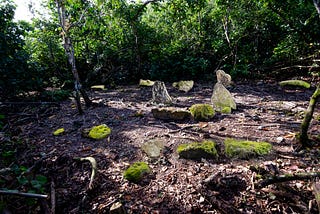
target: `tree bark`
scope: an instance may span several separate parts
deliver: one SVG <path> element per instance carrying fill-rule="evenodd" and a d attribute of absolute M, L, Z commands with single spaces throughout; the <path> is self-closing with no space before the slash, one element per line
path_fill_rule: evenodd
<path fill-rule="evenodd" d="M 59 18 L 60 25 L 62 29 L 62 33 L 61 33 L 63 41 L 63 46 L 68 57 L 68 61 L 71 66 L 71 70 L 75 81 L 74 86 L 76 94 L 75 96 L 77 107 L 79 114 L 83 114 L 83 111 L 81 106 L 80 95 L 81 94 L 85 102 L 86 106 L 90 106 L 91 105 L 91 101 L 85 91 L 82 87 L 79 76 L 78 71 L 76 67 L 76 62 L 74 54 L 74 49 L 72 43 L 72 41 L 68 33 L 69 33 L 70 28 L 75 25 L 70 24 L 68 19 L 66 17 L 66 13 L 65 4 L 64 0 L 56 0 L 57 10 Z"/>
<path fill-rule="evenodd" d="M 309 138 L 308 135 L 308 131 L 313 115 L 316 104 L 318 99 L 320 95 L 320 83 L 319 83 L 316 90 L 315 91 L 311 97 L 310 100 L 308 108 L 307 108 L 305 116 L 302 122 L 299 137 L 299 142 L 304 148 L 310 146 Z"/>
<path fill-rule="evenodd" d="M 314 5 L 320 17 L 320 0 L 313 0 Z"/>

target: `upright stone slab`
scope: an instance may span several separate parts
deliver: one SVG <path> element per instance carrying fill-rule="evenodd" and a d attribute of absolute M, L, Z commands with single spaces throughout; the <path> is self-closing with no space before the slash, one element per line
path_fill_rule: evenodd
<path fill-rule="evenodd" d="M 230 108 L 232 109 L 236 109 L 236 104 L 233 97 L 229 91 L 225 88 L 223 84 L 218 82 L 219 83 L 216 83 L 214 87 L 213 92 L 211 99 L 211 101 L 215 110 L 222 112 L 223 112 Z"/>
<path fill-rule="evenodd" d="M 224 70 L 217 70 L 216 73 L 217 78 L 217 82 L 220 83 L 225 87 L 227 87 L 231 85 L 232 83 L 231 76 L 223 71 Z"/>
<path fill-rule="evenodd" d="M 164 82 L 159 81 L 155 81 L 155 82 L 152 89 L 152 101 L 156 103 L 169 104 L 173 103 L 172 102 L 172 99 L 169 94 L 165 86 Z"/>

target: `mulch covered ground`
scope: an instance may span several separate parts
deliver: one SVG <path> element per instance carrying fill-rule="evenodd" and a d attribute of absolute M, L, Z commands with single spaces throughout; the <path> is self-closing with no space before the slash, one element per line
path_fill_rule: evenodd
<path fill-rule="evenodd" d="M 152 97 L 151 88 L 141 88 L 137 86 L 125 86 L 103 91 L 92 91 L 90 95 L 94 103 L 92 107 L 85 109 L 85 115 L 78 115 L 74 102 L 70 100 L 62 102 L 59 107 L 48 105 L 16 106 L 3 107 L 8 115 L 9 123 L 6 128 L 10 130 L 11 136 L 0 135 L 2 143 L 7 145 L 11 141 L 20 140 L 14 162 L 8 163 L 3 161 L 1 167 L 15 164 L 27 168 L 31 180 L 39 174 L 49 178 L 41 193 L 49 195 L 48 203 L 49 207 L 55 206 L 56 213 L 108 213 L 111 206 L 120 201 L 127 213 L 319 213 L 312 191 L 313 180 L 299 180 L 269 185 L 263 188 L 258 188 L 253 184 L 270 175 L 319 171 L 320 148 L 295 152 L 297 145 L 293 135 L 297 133 L 310 97 L 314 89 L 282 89 L 274 82 L 240 83 L 230 90 L 235 98 L 238 109 L 229 115 L 218 114 L 209 122 L 198 122 L 190 120 L 180 122 L 156 120 L 150 110 L 156 106 L 150 102 Z M 231 159 L 221 156 L 216 160 L 205 160 L 197 161 L 180 159 L 175 151 L 178 145 L 182 143 L 212 139 L 220 145 L 225 138 L 235 138 L 269 142 L 273 144 L 273 151 L 269 155 L 245 160 Z M 167 84 L 168 93 L 175 99 L 175 105 L 186 109 L 195 103 L 210 103 L 213 85 L 196 83 L 194 89 L 189 93 L 180 92 Z M 38 202 L 28 203 L 24 198 L 6 195 L 0 197 L 1 202 L 13 213 L 41 213 Z M 152 169 L 152 173 L 139 184 L 129 182 L 123 178 L 123 171 L 134 161 L 147 161 Z M 96 141 L 83 137 L 81 133 L 84 129 L 105 123 L 113 130 L 109 139 Z M 167 143 L 159 159 L 150 159 L 139 147 L 147 141 L 160 138 Z M 0 187 L 22 191 L 28 191 L 28 184 L 19 183 L 12 173 L 6 175 L 0 174 Z M 81 162 L 74 158 L 93 156 L 98 163 L 98 172 L 94 180 L 92 189 L 88 190 L 92 165 L 88 162 Z M 318 104 L 310 130 L 312 136 L 320 136 L 320 112 Z M 61 136 L 53 136 L 52 132 L 63 127 L 67 132 Z M 54 202 L 49 201 L 54 192 L 55 198 Z"/>

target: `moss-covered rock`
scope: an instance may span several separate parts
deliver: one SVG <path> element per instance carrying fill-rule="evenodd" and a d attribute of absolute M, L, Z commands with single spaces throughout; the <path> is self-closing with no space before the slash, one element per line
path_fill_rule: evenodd
<path fill-rule="evenodd" d="M 224 107 L 221 109 L 221 113 L 224 114 L 231 114 L 232 110 L 231 111 L 231 107 L 230 107 L 226 106 L 228 107 Z"/>
<path fill-rule="evenodd" d="M 191 81 L 183 81 L 175 82 L 171 85 L 176 88 L 180 91 L 188 92 L 192 89 L 194 85 L 194 81 L 190 80 Z"/>
<path fill-rule="evenodd" d="M 152 109 L 152 113 L 155 118 L 163 120 L 172 120 L 174 121 L 179 120 L 183 120 L 188 119 L 192 116 L 191 115 L 190 111 L 183 109 L 171 107 L 166 107 L 168 108 L 156 108 Z"/>
<path fill-rule="evenodd" d="M 187 144 L 182 144 L 177 147 L 177 152 L 181 158 L 192 159 L 200 160 L 201 158 L 214 159 L 218 157 L 218 155 L 217 151 L 215 147 L 215 143 L 212 141 L 204 141 L 202 142 L 195 142 Z"/>
<path fill-rule="evenodd" d="M 295 86 L 299 87 L 308 88 L 306 89 L 310 88 L 311 85 L 309 83 L 302 80 L 285 80 L 287 81 L 283 81 L 279 82 L 279 85 L 283 87 L 286 86 Z"/>
<path fill-rule="evenodd" d="M 148 174 L 152 171 L 151 170 L 147 163 L 143 162 L 135 162 L 126 170 L 125 170 L 123 175 L 125 179 L 126 179 L 133 182 L 137 183 L 138 182 L 142 179 L 144 175 Z"/>
<path fill-rule="evenodd" d="M 139 84 L 139 86 L 149 87 L 153 86 L 155 82 L 150 80 L 146 80 L 140 79 Z"/>
<path fill-rule="evenodd" d="M 273 146 L 269 143 L 265 142 L 259 142 L 242 140 L 231 139 L 229 138 L 224 141 L 225 149 L 225 153 L 227 157 L 234 158 L 248 159 L 249 158 L 267 154 L 271 151 L 272 147 Z"/>
<path fill-rule="evenodd" d="M 53 132 L 53 135 L 57 136 L 60 135 L 64 134 L 65 130 L 64 128 L 60 128 L 56 130 Z"/>
<path fill-rule="evenodd" d="M 208 104 L 195 104 L 191 106 L 190 109 L 191 114 L 195 120 L 202 121 L 206 121 L 214 117 L 215 113 L 215 112 L 212 106 Z"/>
<path fill-rule="evenodd" d="M 106 138 L 107 136 L 111 134 L 111 129 L 106 125 L 104 124 L 100 124 L 102 125 L 95 126 L 90 129 L 88 135 L 88 137 L 96 140 L 100 140 Z"/>

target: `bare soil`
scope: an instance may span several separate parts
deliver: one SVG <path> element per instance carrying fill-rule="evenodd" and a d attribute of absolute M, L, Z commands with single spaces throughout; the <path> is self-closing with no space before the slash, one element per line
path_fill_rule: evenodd
<path fill-rule="evenodd" d="M 299 130 L 303 115 L 314 89 L 302 90 L 280 88 L 275 82 L 238 82 L 230 91 L 234 95 L 237 105 L 237 110 L 228 115 L 217 114 L 212 120 L 205 122 L 189 120 L 178 122 L 157 120 L 152 116 L 151 109 L 157 107 L 151 103 L 151 88 L 141 88 L 137 86 L 124 86 L 110 90 L 89 92 L 95 105 L 86 109 L 84 115 L 78 115 L 75 104 L 71 99 L 61 103 L 60 107 L 48 105 L 14 107 L 6 108 L 11 138 L 1 136 L 1 142 L 20 139 L 21 143 L 14 163 L 29 168 L 32 175 L 42 174 L 48 178 L 44 193 L 49 194 L 48 207 L 54 206 L 56 213 L 108 213 L 111 206 L 117 202 L 122 204 L 127 213 L 319 213 L 311 186 L 312 180 L 299 180 L 269 185 L 263 188 L 257 188 L 254 184 L 270 175 L 319 171 L 320 150 L 317 148 L 296 152 L 297 144 L 294 136 Z M 175 151 L 177 146 L 182 143 L 211 139 L 217 142 L 219 150 L 223 150 L 222 142 L 226 138 L 234 138 L 269 142 L 273 144 L 273 151 L 269 155 L 245 160 L 231 159 L 221 155 L 218 160 L 204 160 L 199 161 L 180 159 Z M 167 84 L 168 93 L 175 99 L 175 106 L 186 109 L 197 103 L 210 103 L 213 85 L 196 83 L 194 89 L 189 93 L 180 92 Z M 132 183 L 123 178 L 123 171 L 134 161 L 147 161 L 153 172 L 138 184 Z M 1 200 L 12 213 L 41 213 L 38 203 L 30 205 L 19 197 L 13 196 L 1 196 Z M 139 147 L 144 143 L 157 137 L 167 142 L 160 158 L 150 159 Z M 81 136 L 83 130 L 99 124 L 106 124 L 112 129 L 112 133 L 108 139 L 96 141 Z M 80 162 L 74 158 L 90 157 L 97 159 L 98 172 L 94 180 L 94 187 L 88 191 L 91 170 L 90 162 Z M 310 129 L 310 135 L 320 137 L 320 113 L 318 104 Z M 20 191 L 27 191 L 12 178 L 0 174 L 0 178 L 6 180 L 7 188 L 18 186 Z M 53 131 L 63 127 L 67 132 L 61 136 L 53 136 Z M 51 203 L 52 194 L 55 193 L 55 202 Z"/>

